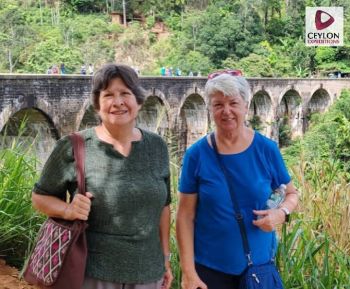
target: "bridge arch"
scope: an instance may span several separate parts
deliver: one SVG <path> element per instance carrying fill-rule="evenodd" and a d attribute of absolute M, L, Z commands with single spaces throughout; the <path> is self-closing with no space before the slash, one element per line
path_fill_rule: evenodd
<path fill-rule="evenodd" d="M 302 117 L 303 119 L 302 110 L 302 99 L 298 91 L 293 88 L 291 88 L 284 92 L 280 99 L 279 103 L 277 107 L 277 112 L 276 119 L 278 123 L 279 142 L 281 146 L 288 145 L 291 139 L 302 135 Z"/>
<path fill-rule="evenodd" d="M 202 96 L 194 93 L 188 96 L 184 101 L 181 106 L 177 117 L 178 121 L 177 125 L 179 132 L 178 131 L 179 139 L 179 147 L 180 151 L 184 151 L 187 147 L 206 134 L 208 130 L 208 113 L 207 106 Z"/>
<path fill-rule="evenodd" d="M 165 107 L 167 112 L 171 111 L 170 110 L 170 105 L 166 97 L 162 91 L 158 89 L 153 88 L 151 89 L 145 90 L 146 97 L 145 101 L 145 103 L 150 96 L 154 96 L 158 98 Z"/>
<path fill-rule="evenodd" d="M 35 137 L 39 130 L 47 126 L 50 134 L 55 140 L 59 140 L 59 133 L 56 128 L 54 123 L 47 113 L 39 108 L 35 107 L 30 107 L 28 108 L 23 108 L 18 110 L 14 110 L 11 114 L 7 119 L 6 123 L 4 125 L 1 129 L 1 134 L 3 134 L 6 130 L 10 135 L 14 136 L 18 136 L 18 130 L 22 122 L 22 121 L 26 120 L 26 127 L 23 135 L 30 135 Z"/>
<path fill-rule="evenodd" d="M 179 105 L 179 110 L 177 114 L 178 116 L 181 110 L 181 109 L 186 101 L 188 101 L 188 98 L 192 96 L 193 95 L 197 95 L 203 100 L 207 107 L 209 102 L 209 101 L 205 96 L 204 91 L 204 87 L 201 88 L 201 87 L 195 85 L 195 86 L 192 87 L 185 90 L 184 97 L 181 98 Z"/>
<path fill-rule="evenodd" d="M 321 87 L 317 89 L 312 93 L 310 98 L 305 107 L 305 114 L 303 127 L 303 131 L 305 132 L 309 126 L 309 122 L 311 118 L 312 114 L 325 112 L 329 106 L 331 102 L 331 96 L 327 90 Z"/>
<path fill-rule="evenodd" d="M 60 136 L 58 129 L 59 127 L 51 117 L 49 112 L 50 110 L 49 104 L 44 100 L 40 99 L 35 101 L 35 105 L 27 105 L 29 104 L 20 100 L 25 97 L 21 95 L 16 103 L 12 103 L 1 110 L 0 115 L 0 133 L 4 128 L 14 116 L 22 111 L 32 109 L 39 112 L 43 114 L 45 118 L 52 128 L 53 134 L 59 138 Z M 30 119 L 27 120 L 30 122 Z"/>
<path fill-rule="evenodd" d="M 91 100 L 92 99 L 88 98 L 86 99 L 85 99 L 83 104 L 81 108 L 78 112 L 76 118 L 75 126 L 75 130 L 82 130 L 96 125 L 99 123 L 99 119 L 92 105 Z"/>
<path fill-rule="evenodd" d="M 100 120 L 99 117 L 94 108 L 91 104 L 89 104 L 84 111 L 84 113 L 80 122 L 78 131 L 79 130 L 82 130 L 96 126 L 100 124 Z"/>
<path fill-rule="evenodd" d="M 309 108 L 310 108 L 312 112 L 324 112 L 329 106 L 332 100 L 331 95 L 326 89 L 322 87 L 318 87 L 310 94 L 311 96 L 306 105 L 308 109 Z"/>
<path fill-rule="evenodd" d="M 248 117 L 248 121 L 253 128 L 256 129 L 265 135 L 271 137 L 272 129 L 271 125 L 273 120 L 273 105 L 272 100 L 270 96 L 266 90 L 259 90 L 253 95 L 249 106 Z"/>
<path fill-rule="evenodd" d="M 160 94 L 156 95 L 148 95 L 141 109 L 138 114 L 137 125 L 141 128 L 143 128 L 153 132 L 157 133 L 163 137 L 169 135 L 169 118 L 170 120 L 169 113 L 168 104 L 165 104 L 162 98 L 159 97 Z"/>
<path fill-rule="evenodd" d="M 1 130 L 0 135 L 6 146 L 15 137 L 20 137 L 21 141 L 24 141 L 27 146 L 34 145 L 34 147 L 36 154 L 41 161 L 46 159 L 55 143 L 59 138 L 59 133 L 49 115 L 37 107 L 30 107 L 17 110 L 16 112 L 12 113 Z M 21 132 L 21 125 L 25 120 L 25 126 Z"/>
<path fill-rule="evenodd" d="M 52 121 L 54 125 L 54 127 L 58 127 L 54 121 L 50 118 L 48 116 L 50 115 L 49 110 L 50 112 L 50 106 L 47 101 L 44 100 L 33 96 L 29 96 L 25 94 L 21 93 L 19 93 L 15 99 L 11 99 L 10 104 L 4 107 L 0 113 L 0 131 L 2 130 L 5 125 L 13 115 L 20 111 L 24 109 L 35 108 L 41 111 Z"/>

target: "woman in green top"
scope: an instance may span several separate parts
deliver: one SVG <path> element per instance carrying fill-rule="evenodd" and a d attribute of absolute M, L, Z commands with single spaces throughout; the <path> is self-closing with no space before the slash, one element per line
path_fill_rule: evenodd
<path fill-rule="evenodd" d="M 101 125 L 80 132 L 84 139 L 86 155 L 85 160 L 86 196 L 75 194 L 77 185 L 72 147 L 67 136 L 59 140 L 44 167 L 40 178 L 33 189 L 32 200 L 35 208 L 46 215 L 71 220 L 79 219 L 88 221 L 89 226 L 87 230 L 88 255 L 83 289 L 115 289 L 119 288 L 132 289 L 150 289 L 169 288 L 173 279 L 169 263 L 170 193 L 169 162 L 166 144 L 158 135 L 135 127 L 136 118 L 144 100 L 144 96 L 137 75 L 132 68 L 122 65 L 108 64 L 100 69 L 93 78 L 92 103 L 101 120 Z M 65 202 L 67 190 L 73 197 L 70 203 Z"/>

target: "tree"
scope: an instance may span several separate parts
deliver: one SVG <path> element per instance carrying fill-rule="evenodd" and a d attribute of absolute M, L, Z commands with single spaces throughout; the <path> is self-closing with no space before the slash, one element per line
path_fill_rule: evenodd
<path fill-rule="evenodd" d="M 206 12 L 195 12 L 187 13 L 182 26 L 182 36 L 185 40 L 183 44 L 184 51 L 195 50 L 208 57 L 215 66 L 219 67 L 223 61 L 229 57 L 244 57 L 249 55 L 253 50 L 255 45 L 262 40 L 262 28 L 257 14 L 252 11 L 246 17 L 242 17 L 234 4 L 227 4 L 227 2 L 218 2 L 208 6 Z"/>
<path fill-rule="evenodd" d="M 21 10 L 17 9 L 19 8 L 11 2 L 0 10 L 0 23 L 3 23 L 0 27 L 0 63 L 5 63 L 3 69 L 11 73 L 13 72 L 18 64 L 21 54 L 26 53 L 28 47 L 31 43 L 35 41 L 35 32 L 31 28 L 26 25 L 24 17 Z"/>
<path fill-rule="evenodd" d="M 273 76 L 273 73 L 272 68 L 266 57 L 252 53 L 248 56 L 243 58 L 238 61 L 237 66 L 243 70 L 245 76 L 250 77 L 269 77 Z"/>
<path fill-rule="evenodd" d="M 71 6 L 75 11 L 85 13 L 89 12 L 93 12 L 110 11 L 107 9 L 111 6 L 111 1 L 109 0 L 63 0 L 63 2 Z"/>
<path fill-rule="evenodd" d="M 30 53 L 26 61 L 24 68 L 27 72 L 28 71 L 39 73 L 46 73 L 47 69 L 54 64 L 58 65 L 64 63 L 68 73 L 76 72 L 77 68 L 83 63 L 83 57 L 78 49 L 72 49 L 68 46 L 63 45 L 65 44 L 58 43 L 56 38 L 51 38 L 44 41 L 40 42 Z"/>
<path fill-rule="evenodd" d="M 180 56 L 175 67 L 179 67 L 186 73 L 187 71 L 187 73 L 191 71 L 195 74 L 207 75 L 212 69 L 211 63 L 208 57 L 204 56 L 204 55 L 197 51 L 191 51 L 187 54 L 182 56 L 178 55 Z"/>

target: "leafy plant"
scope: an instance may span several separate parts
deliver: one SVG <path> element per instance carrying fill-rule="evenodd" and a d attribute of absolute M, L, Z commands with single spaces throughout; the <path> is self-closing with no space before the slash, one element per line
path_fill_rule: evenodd
<path fill-rule="evenodd" d="M 258 115 L 254 115 L 248 120 L 250 121 L 248 121 L 250 125 L 254 130 L 261 131 L 263 128 L 263 124 L 260 117 Z"/>
<path fill-rule="evenodd" d="M 29 252 L 39 227 L 43 220 L 43 217 L 36 213 L 31 205 L 31 192 L 34 182 L 37 178 L 37 162 L 36 158 L 32 156 L 31 146 L 22 142 L 18 138 L 13 140 L 10 147 L 1 147 L 0 150 L 0 256 L 5 258 L 9 264 L 20 266 L 23 264 L 23 259 Z M 23 124 L 21 130 L 23 133 Z"/>
<path fill-rule="evenodd" d="M 284 225 L 282 229 L 278 255 L 278 263 L 281 269 L 286 288 L 346 288 L 350 283 L 349 255 L 350 247 L 347 238 L 350 232 L 350 225 L 347 219 L 350 201 L 350 187 L 339 163 L 334 163 L 327 161 L 309 163 L 300 156 L 298 165 L 292 167 L 293 177 L 301 192 L 300 197 L 300 209 L 295 215 L 293 222 L 288 225 Z"/>
<path fill-rule="evenodd" d="M 291 129 L 289 124 L 288 123 L 288 117 L 284 116 L 278 123 L 278 127 L 279 145 L 281 147 L 287 146 L 291 144 Z"/>

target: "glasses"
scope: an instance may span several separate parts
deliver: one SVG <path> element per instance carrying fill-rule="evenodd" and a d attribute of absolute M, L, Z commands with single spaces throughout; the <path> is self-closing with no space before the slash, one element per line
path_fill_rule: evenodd
<path fill-rule="evenodd" d="M 225 74 L 227 74 L 233 76 L 242 76 L 243 74 L 241 70 L 236 69 L 234 70 L 227 70 L 217 71 L 212 73 L 208 75 L 208 80 L 213 79 L 220 75 Z"/>

